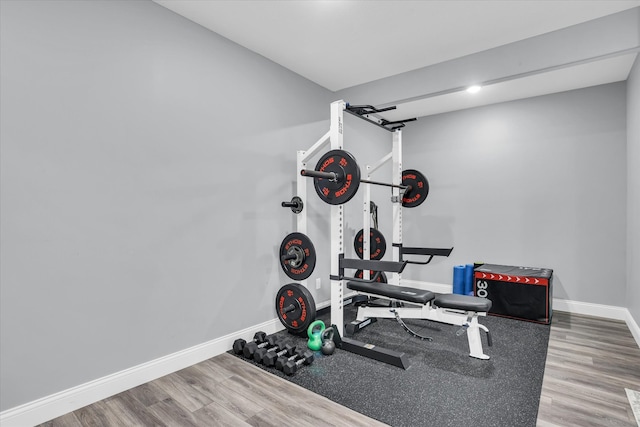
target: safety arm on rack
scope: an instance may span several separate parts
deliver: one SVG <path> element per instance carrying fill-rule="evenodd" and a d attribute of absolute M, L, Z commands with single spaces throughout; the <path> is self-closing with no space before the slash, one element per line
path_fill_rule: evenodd
<path fill-rule="evenodd" d="M 434 256 L 441 256 L 448 257 L 454 249 L 452 248 L 431 248 L 409 247 L 405 247 L 400 244 L 393 244 L 394 247 L 399 247 L 400 256 L 400 260 L 407 263 L 412 264 L 426 265 L 426 264 L 430 263 Z M 428 259 L 425 261 L 414 261 L 404 260 L 404 255 L 415 255 L 428 256 Z"/>
<path fill-rule="evenodd" d="M 344 258 L 341 254 L 339 261 L 340 276 L 330 276 L 331 280 L 341 280 L 346 279 L 350 281 L 354 281 L 368 283 L 372 283 L 377 280 L 381 272 L 401 273 L 407 265 L 408 261 L 401 262 L 373 260 L 353 259 Z M 375 272 L 372 278 L 368 280 L 352 277 L 345 277 L 344 273 L 344 269 L 366 270 L 370 270 Z"/>

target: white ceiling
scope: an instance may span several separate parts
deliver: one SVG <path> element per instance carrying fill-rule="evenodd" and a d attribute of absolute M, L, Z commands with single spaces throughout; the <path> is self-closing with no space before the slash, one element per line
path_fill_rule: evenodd
<path fill-rule="evenodd" d="M 395 105 L 397 109 L 383 114 L 385 119 L 391 121 L 414 117 L 419 117 L 486 105 L 544 95 L 626 80 L 636 57 L 634 53 L 555 70 L 511 80 L 483 87 L 482 91 L 472 95 L 463 91 L 459 91 Z"/>
<path fill-rule="evenodd" d="M 640 6 L 640 0 L 551 0 L 399 1 L 310 1 L 275 1 L 271 0 L 249 1 L 153 0 L 161 5 L 283 66 L 332 91 L 336 91 L 494 48 Z M 628 75 L 636 54 L 626 55 L 588 63 L 494 84 L 470 99 L 468 94 L 454 93 L 405 102 L 388 118 L 425 115 L 624 80 Z"/>

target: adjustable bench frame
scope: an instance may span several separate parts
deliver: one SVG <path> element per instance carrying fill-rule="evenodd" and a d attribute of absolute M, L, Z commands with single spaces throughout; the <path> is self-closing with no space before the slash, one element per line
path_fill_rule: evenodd
<path fill-rule="evenodd" d="M 392 302 L 401 302 L 402 306 L 387 307 L 366 305 L 358 307 L 356 320 L 350 324 L 350 330 L 357 332 L 373 322 L 369 319 L 385 318 L 396 319 L 423 319 L 462 327 L 458 330 L 457 336 L 466 332 L 469 346 L 469 356 L 480 359 L 486 360 L 490 357 L 484 353 L 481 338 L 480 330 L 485 330 L 489 344 L 491 343 L 488 328 L 478 322 L 478 316 L 486 316 L 486 311 L 475 311 L 462 304 L 457 305 L 455 301 L 447 301 L 448 294 L 437 297 L 432 293 L 427 291 L 426 302 L 422 304 L 398 298 L 392 298 L 381 289 L 376 293 L 375 287 L 381 288 L 378 284 L 366 287 L 372 290 L 362 291 L 366 285 L 354 282 L 348 282 L 347 287 L 358 291 L 374 298 L 386 299 Z M 415 293 L 416 288 L 397 287 L 397 291 Z M 455 297 L 465 297 L 460 295 Z M 468 297 L 474 299 L 478 297 Z M 439 302 L 443 306 L 438 306 Z"/>
<path fill-rule="evenodd" d="M 483 352 L 480 330 L 486 331 L 488 344 L 492 345 L 488 329 L 477 321 L 479 316 L 486 316 L 492 302 L 484 298 L 461 295 L 446 294 L 437 296 L 432 291 L 408 287 L 377 283 L 374 278 L 369 280 L 350 279 L 347 283 L 347 288 L 370 297 L 403 304 L 393 304 L 392 306 L 366 305 L 358 307 L 356 320 L 347 325 L 347 330 L 352 334 L 371 324 L 379 318 L 397 319 L 412 334 L 419 336 L 408 329 L 400 319 L 420 319 L 449 324 L 462 327 L 457 331 L 458 337 L 466 332 L 470 357 L 486 360 L 490 357 Z M 400 262 L 352 259 L 345 259 L 342 255 L 339 259 L 340 273 L 343 278 L 345 268 L 382 271 L 401 274 L 409 261 Z M 369 349 L 370 345 L 358 342 L 350 348 L 359 354 L 407 369 L 403 354 L 388 350 L 380 356 L 378 348 L 375 353 Z"/>

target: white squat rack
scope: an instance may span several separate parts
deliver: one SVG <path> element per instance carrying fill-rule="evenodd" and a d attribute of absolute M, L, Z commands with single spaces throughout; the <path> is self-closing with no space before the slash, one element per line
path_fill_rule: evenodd
<path fill-rule="evenodd" d="M 330 204 L 330 251 L 331 321 L 341 338 L 340 348 L 404 368 L 408 366 L 405 354 L 364 343 L 344 336 L 344 320 L 343 311 L 345 303 L 353 294 L 345 295 L 345 288 L 349 288 L 359 294 L 385 298 L 393 301 L 408 302 L 408 306 L 399 307 L 392 310 L 382 307 L 359 307 L 354 330 L 359 330 L 371 323 L 376 318 L 395 318 L 407 331 L 416 335 L 402 321 L 400 317 L 431 320 L 461 326 L 458 335 L 467 332 L 470 356 L 481 359 L 488 359 L 482 348 L 480 329 L 486 332 L 489 345 L 491 341 L 486 327 L 478 323 L 478 316 L 485 316 L 492 304 L 488 299 L 462 295 L 435 295 L 428 290 L 403 287 L 401 281 L 401 273 L 407 263 L 426 264 L 435 256 L 448 256 L 453 249 L 403 248 L 402 241 L 402 141 L 402 128 L 406 122 L 414 119 L 392 122 L 379 118 L 375 113 L 392 109 L 378 110 L 371 106 L 351 107 L 342 100 L 331 103 L 331 122 L 329 131 L 306 151 L 298 151 L 296 168 L 297 184 L 297 195 L 304 205 L 307 201 L 307 178 L 299 172 L 308 169 L 308 162 L 329 144 L 331 150 L 343 150 L 344 111 L 392 132 L 392 151 L 372 165 L 367 165 L 360 183 L 364 191 L 363 204 L 363 259 L 344 259 L 345 243 L 344 204 Z M 391 195 L 393 228 L 392 261 L 370 261 L 370 182 L 371 175 L 388 162 L 392 163 Z M 370 270 L 391 272 L 389 284 L 371 284 Z M 306 234 L 307 230 L 306 208 L 297 217 L 297 231 Z M 364 278 L 354 283 L 353 278 L 345 277 L 344 269 L 362 269 Z M 405 261 L 403 255 L 429 255 L 427 262 Z M 306 279 L 301 284 L 307 286 Z M 408 299 L 402 295 L 412 295 Z"/>
<path fill-rule="evenodd" d="M 343 305 L 346 297 L 344 289 L 346 279 L 340 278 L 340 257 L 345 251 L 344 222 L 344 205 L 331 205 L 330 223 L 331 281 L 331 320 L 342 337 L 344 332 Z M 401 125 L 392 130 L 384 125 L 373 116 L 363 116 L 366 120 L 392 131 L 392 151 L 371 166 L 367 165 L 363 179 L 369 180 L 375 171 L 392 160 L 392 192 L 393 243 L 402 244 L 402 216 L 401 193 L 400 189 L 402 170 L 402 142 Z M 340 100 L 331 103 L 331 113 L 330 130 L 306 151 L 298 151 L 296 168 L 297 184 L 297 195 L 302 200 L 303 204 L 307 204 L 307 186 L 309 179 L 301 175 L 300 171 L 308 168 L 308 162 L 329 144 L 329 150 L 343 149 L 344 112 L 348 111 L 346 101 Z M 371 225 L 370 204 L 370 184 L 364 183 L 360 186 L 364 190 L 363 207 L 363 230 L 369 230 Z M 297 232 L 307 234 L 307 217 L 305 209 L 297 216 Z M 363 231 L 363 259 L 368 260 L 370 255 L 369 233 Z M 400 249 L 397 245 L 393 245 L 392 254 L 393 261 L 400 262 Z M 401 283 L 401 273 L 392 273 L 389 283 L 397 285 Z M 370 279 L 369 267 L 362 270 L 364 279 Z M 301 284 L 307 286 L 306 278 Z"/>

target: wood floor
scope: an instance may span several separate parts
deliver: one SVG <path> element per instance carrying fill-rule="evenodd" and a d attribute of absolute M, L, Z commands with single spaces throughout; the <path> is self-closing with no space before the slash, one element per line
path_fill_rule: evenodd
<path fill-rule="evenodd" d="M 303 426 L 381 426 L 385 425 L 351 410 L 227 354 L 222 355 L 119 394 L 43 424 L 42 426 L 268 426 L 282 425 Z M 640 350 L 625 323 L 619 321 L 555 312 L 552 325 L 537 424 L 542 427 L 637 426 L 624 389 L 628 388 L 640 391 Z"/>
<path fill-rule="evenodd" d="M 599 426 L 607 427 L 624 426 L 638 426 L 629 403 L 625 388 L 640 391 L 640 350 L 625 322 L 558 312 L 554 312 L 553 318 L 538 415 L 538 426 L 578 426 L 582 427 Z"/>
<path fill-rule="evenodd" d="M 382 426 L 386 425 L 331 401 L 308 390 L 266 372 L 234 356 L 225 353 L 211 359 L 106 399 L 46 423 L 41 426 L 65 426 L 69 427 L 84 426 L 200 426 L 319 426 Z"/>

